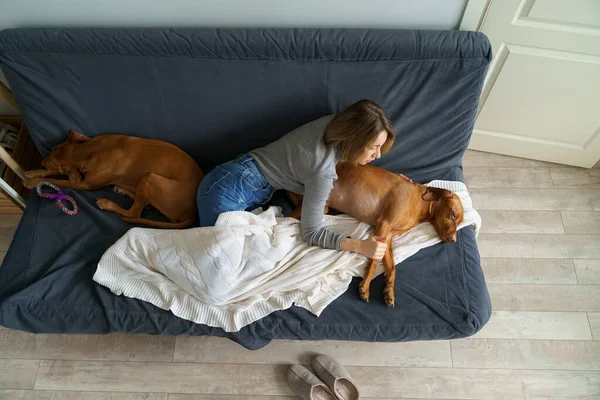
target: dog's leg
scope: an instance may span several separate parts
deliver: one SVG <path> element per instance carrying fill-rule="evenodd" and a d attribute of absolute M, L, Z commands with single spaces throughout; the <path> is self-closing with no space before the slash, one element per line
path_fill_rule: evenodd
<path fill-rule="evenodd" d="M 363 279 L 359 285 L 359 294 L 361 299 L 366 302 L 369 302 L 370 294 L 370 284 L 372 280 L 379 262 L 375 260 L 370 260 L 369 264 L 365 271 L 365 275 L 364 275 Z"/>
<path fill-rule="evenodd" d="M 26 172 L 25 175 L 28 178 L 35 178 L 42 177 L 53 176 L 61 174 L 62 173 L 50 171 L 45 169 L 38 169 L 36 170 L 31 170 Z"/>
<path fill-rule="evenodd" d="M 130 191 L 122 187 L 118 186 L 114 186 L 113 188 L 113 192 L 118 194 L 120 195 L 124 195 L 134 200 L 135 200 L 135 192 Z"/>
<path fill-rule="evenodd" d="M 298 207 L 293 210 L 292 211 L 292 212 L 287 216 L 293 218 L 300 220 L 301 218 L 301 207 Z"/>
<path fill-rule="evenodd" d="M 301 207 L 303 199 L 303 195 L 299 195 L 295 193 L 288 191 L 286 194 L 288 198 L 294 206 L 295 207 Z"/>
<path fill-rule="evenodd" d="M 380 263 L 376 260 L 371 260 L 368 266 L 366 269 L 364 277 L 359 286 L 359 294 L 362 300 L 368 302 L 370 295 L 370 285 L 375 273 L 377 266 Z M 381 216 L 378 220 L 377 225 L 375 231 L 375 236 L 382 237 L 386 238 L 387 243 L 389 248 L 389 237 L 391 230 L 391 225 L 384 219 Z"/>
<path fill-rule="evenodd" d="M 135 200 L 135 196 L 136 198 L 135 192 L 129 190 L 119 186 L 114 186 L 113 188 L 113 192 L 120 195 L 126 196 L 133 200 Z M 148 209 L 151 208 L 151 205 L 148 205 L 144 208 Z"/>
<path fill-rule="evenodd" d="M 114 177 L 109 171 L 97 171 L 86 173 L 85 178 L 75 168 L 67 172 L 61 172 L 60 175 L 68 175 L 68 179 L 43 178 L 39 177 L 28 178 L 24 182 L 24 186 L 30 189 L 36 187 L 39 182 L 43 180 L 47 181 L 56 185 L 60 188 L 64 188 L 78 190 L 94 190 L 110 184 Z"/>
<path fill-rule="evenodd" d="M 125 209 L 121 207 L 115 203 L 111 200 L 104 198 L 98 198 L 96 201 L 97 206 L 102 210 L 115 212 L 124 217 L 135 218 L 139 217 L 142 211 L 147 205 L 146 199 L 142 196 L 138 196 L 134 201 L 133 205 L 129 209 Z"/>
<path fill-rule="evenodd" d="M 396 269 L 395 264 L 393 259 L 392 242 L 391 237 L 388 241 L 388 247 L 384 256 L 383 262 L 384 262 L 386 280 L 386 284 L 383 292 L 384 296 L 384 300 L 387 305 L 394 308 L 395 299 L 394 288 L 396 273 Z"/>
<path fill-rule="evenodd" d="M 23 184 L 26 188 L 32 189 L 36 187 L 42 180 L 47 181 L 56 185 L 60 188 L 63 188 L 79 190 L 92 190 L 97 188 L 101 186 L 96 186 L 92 184 L 87 180 L 83 180 L 76 182 L 70 180 L 49 178 L 50 179 L 43 179 L 40 177 L 36 177 L 32 178 L 29 178 L 24 181 Z"/>
<path fill-rule="evenodd" d="M 43 180 L 50 182 L 62 188 L 68 188 L 78 190 L 89 190 L 100 187 L 104 185 L 100 179 L 102 179 L 102 175 L 94 176 L 92 175 L 84 181 L 80 172 L 75 169 L 71 169 L 73 170 L 60 172 L 39 170 L 31 171 L 33 176 L 31 178 L 26 172 L 27 179 L 22 183 L 25 187 L 32 189 Z M 51 176 L 55 175 L 68 175 L 68 179 L 44 178 L 47 176 Z"/>
<path fill-rule="evenodd" d="M 136 192 L 133 197 L 134 202 L 129 209 L 124 209 L 109 199 L 103 198 L 98 198 L 96 201 L 97 206 L 102 210 L 115 212 L 119 214 L 123 217 L 132 218 L 139 218 L 144 208 L 149 204 L 152 190 L 152 182 L 154 174 L 151 173 L 141 178 L 138 184 Z"/>
<path fill-rule="evenodd" d="M 188 214 L 193 214 L 195 210 L 195 205 L 193 210 L 182 210 L 181 198 L 174 195 L 181 187 L 180 183 L 171 179 L 150 172 L 139 181 L 134 197 L 134 204 L 128 209 L 124 209 L 112 201 L 107 199 L 101 198 L 97 199 L 97 204 L 99 208 L 107 211 L 112 211 L 121 215 L 123 219 L 139 219 L 144 207 L 152 205 L 170 220 L 175 215 L 181 214 L 181 211 Z"/>
<path fill-rule="evenodd" d="M 287 191 L 287 196 L 288 198 L 294 206 L 295 207 L 292 211 L 287 217 L 295 218 L 296 219 L 300 220 L 301 216 L 302 207 L 303 199 L 304 195 L 299 195 L 295 193 Z"/>

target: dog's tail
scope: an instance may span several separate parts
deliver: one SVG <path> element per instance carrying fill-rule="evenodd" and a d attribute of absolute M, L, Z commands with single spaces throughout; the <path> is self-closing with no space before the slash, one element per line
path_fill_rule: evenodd
<path fill-rule="evenodd" d="M 191 219 L 181 222 L 166 222 L 154 221 L 149 219 L 143 218 L 138 218 L 120 217 L 125 222 L 136 224 L 141 224 L 149 226 L 154 228 L 167 229 L 182 229 L 186 228 L 190 226 L 194 223 L 195 219 Z"/>

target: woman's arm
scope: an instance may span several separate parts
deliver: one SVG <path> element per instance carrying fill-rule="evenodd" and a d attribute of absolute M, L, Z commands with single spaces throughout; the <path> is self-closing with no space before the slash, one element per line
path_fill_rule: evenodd
<path fill-rule="evenodd" d="M 303 239 L 311 245 L 319 246 L 324 248 L 341 250 L 341 241 L 347 236 L 330 231 L 323 227 L 324 211 L 327 200 L 330 192 L 333 187 L 333 178 L 317 176 L 305 183 L 305 191 L 302 204 L 301 219 L 301 230 Z"/>
<path fill-rule="evenodd" d="M 318 177 L 310 180 L 305 186 L 305 192 L 302 205 L 301 224 L 302 238 L 310 244 L 326 248 L 350 251 L 359 253 L 369 258 L 377 260 L 381 260 L 387 248 L 387 244 L 384 239 L 373 237 L 365 240 L 348 238 L 344 235 L 333 232 L 323 227 L 324 211 L 327 200 L 330 192 L 333 187 L 333 182 L 332 178 L 324 178 Z"/>

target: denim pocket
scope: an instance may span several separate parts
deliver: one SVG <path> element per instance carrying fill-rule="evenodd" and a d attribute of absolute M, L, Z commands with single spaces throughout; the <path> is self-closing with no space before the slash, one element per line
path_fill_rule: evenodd
<path fill-rule="evenodd" d="M 219 166 L 216 166 L 212 171 L 207 174 L 201 182 L 198 189 L 198 196 L 202 196 L 210 193 L 212 189 L 224 179 L 230 175 L 230 172 Z"/>
<path fill-rule="evenodd" d="M 265 177 L 258 173 L 254 173 L 251 169 L 247 168 L 242 174 L 242 179 L 245 185 L 250 189 L 254 191 L 264 190 L 268 188 L 269 184 Z"/>

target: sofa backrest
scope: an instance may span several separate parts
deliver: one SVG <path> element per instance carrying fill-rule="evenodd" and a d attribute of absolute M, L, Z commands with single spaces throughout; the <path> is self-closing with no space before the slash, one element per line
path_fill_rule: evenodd
<path fill-rule="evenodd" d="M 34 141 L 44 156 L 66 137 L 70 128 L 91 136 L 104 133 L 122 133 L 172 142 L 192 155 L 205 171 L 242 153 L 271 142 L 299 125 L 342 108 L 362 98 L 369 98 L 386 109 L 398 137 L 392 151 L 376 163 L 382 167 L 425 179 L 435 177 L 441 171 L 459 166 L 470 138 L 482 84 L 491 56 L 490 44 L 482 33 L 451 31 L 378 30 L 350 29 L 153 29 L 17 29 L 0 31 L 0 64 L 14 92 Z"/>

